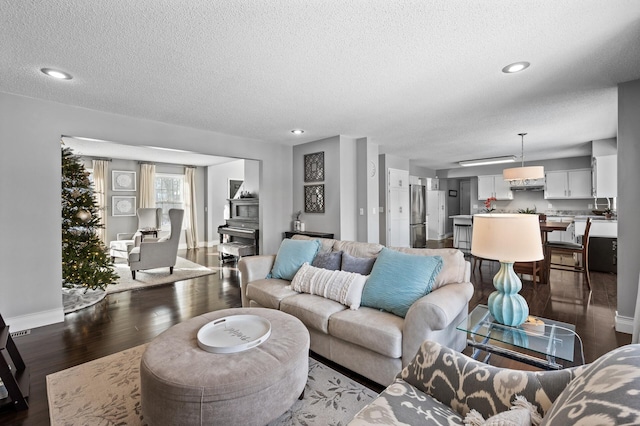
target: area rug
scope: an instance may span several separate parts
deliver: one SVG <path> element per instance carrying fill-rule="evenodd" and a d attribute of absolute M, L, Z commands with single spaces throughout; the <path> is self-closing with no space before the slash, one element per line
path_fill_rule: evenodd
<path fill-rule="evenodd" d="M 106 290 L 89 290 L 85 291 L 84 287 L 78 288 L 63 288 L 63 304 L 65 313 L 73 312 L 94 305 L 103 299 L 107 294 L 166 284 L 216 273 L 216 271 L 190 261 L 178 256 L 174 270 L 171 275 L 168 267 L 139 271 L 136 274 L 136 278 L 134 281 L 125 259 L 116 259 L 115 267 L 115 271 L 119 276 L 117 284 L 107 286 Z"/>
<path fill-rule="evenodd" d="M 141 345 L 127 350 L 49 375 L 46 378 L 51 426 L 96 425 L 120 425 L 141 426 L 146 425 L 141 411 L 140 396 L 139 363 L 146 345 Z M 298 401 L 278 419 L 272 422 L 269 426 L 310 425 L 346 425 L 361 408 L 368 404 L 377 396 L 375 392 L 321 363 L 309 358 L 309 375 L 303 399 Z"/>

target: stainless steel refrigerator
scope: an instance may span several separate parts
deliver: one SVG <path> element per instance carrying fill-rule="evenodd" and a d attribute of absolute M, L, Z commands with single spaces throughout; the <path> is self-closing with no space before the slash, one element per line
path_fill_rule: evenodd
<path fill-rule="evenodd" d="M 426 214 L 426 210 L 425 187 L 422 185 L 410 185 L 410 246 L 416 248 L 425 248 L 427 239 Z"/>

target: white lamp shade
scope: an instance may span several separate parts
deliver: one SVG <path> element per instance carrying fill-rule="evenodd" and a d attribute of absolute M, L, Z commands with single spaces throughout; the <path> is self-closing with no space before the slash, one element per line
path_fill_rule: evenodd
<path fill-rule="evenodd" d="M 539 216 L 530 214 L 478 214 L 473 216 L 473 229 L 471 253 L 477 257 L 505 262 L 528 261 L 535 261 L 544 259 L 541 238 Z"/>
<path fill-rule="evenodd" d="M 545 177 L 544 172 L 544 166 L 528 166 L 526 167 L 520 167 L 504 169 L 503 172 L 503 179 L 508 181 L 517 180 L 529 180 L 542 179 Z"/>

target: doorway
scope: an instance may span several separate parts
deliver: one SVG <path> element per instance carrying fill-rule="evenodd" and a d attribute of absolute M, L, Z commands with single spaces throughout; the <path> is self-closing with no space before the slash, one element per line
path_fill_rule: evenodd
<path fill-rule="evenodd" d="M 470 180 L 461 180 L 459 185 L 460 201 L 460 215 L 471 215 L 471 203 L 470 184 Z"/>

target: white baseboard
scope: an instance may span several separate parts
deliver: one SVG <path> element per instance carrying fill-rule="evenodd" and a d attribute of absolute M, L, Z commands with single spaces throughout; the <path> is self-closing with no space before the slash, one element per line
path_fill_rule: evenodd
<path fill-rule="evenodd" d="M 615 319 L 615 327 L 616 331 L 628 334 L 632 334 L 634 326 L 633 327 L 634 318 L 619 315 L 616 310 Z"/>
<path fill-rule="evenodd" d="M 62 307 L 57 309 L 29 314 L 5 319 L 5 321 L 10 327 L 11 333 L 15 332 L 39 327 L 61 322 L 64 322 L 64 311 Z"/>

